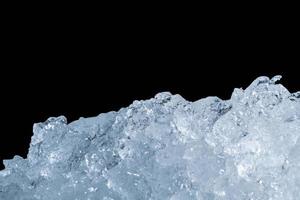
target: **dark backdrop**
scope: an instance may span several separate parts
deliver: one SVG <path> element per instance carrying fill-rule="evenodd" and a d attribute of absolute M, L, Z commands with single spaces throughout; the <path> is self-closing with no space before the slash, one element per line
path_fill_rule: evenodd
<path fill-rule="evenodd" d="M 234 87 L 246 88 L 256 77 L 263 75 L 272 76 L 279 74 L 283 75 L 282 83 L 292 92 L 300 90 L 299 74 L 296 69 L 299 68 L 297 44 L 292 38 L 293 30 L 283 29 L 288 34 L 284 35 L 270 28 L 263 30 L 261 26 L 258 30 L 244 27 L 239 23 L 238 31 L 231 27 L 219 25 L 204 24 L 197 26 L 183 22 L 156 24 L 133 23 L 134 26 L 111 23 L 109 27 L 97 24 L 73 24 L 68 22 L 56 23 L 29 23 L 22 18 L 8 22 L 2 42 L 1 77 L 1 116 L 0 161 L 11 158 L 16 154 L 25 157 L 29 146 L 33 123 L 44 121 L 49 117 L 54 116 L 65 115 L 69 121 L 77 120 L 80 116 L 89 117 L 128 106 L 134 100 L 147 99 L 153 97 L 157 92 L 168 91 L 174 94 L 178 93 L 188 100 L 192 101 L 208 96 L 218 96 L 223 99 L 229 99 Z"/>

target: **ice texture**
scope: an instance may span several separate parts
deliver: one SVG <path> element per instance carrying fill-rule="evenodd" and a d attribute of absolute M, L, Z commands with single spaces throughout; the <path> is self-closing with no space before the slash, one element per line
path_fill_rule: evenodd
<path fill-rule="evenodd" d="M 168 92 L 160 93 L 150 100 L 136 101 L 131 105 L 118 111 L 101 114 L 97 117 L 83 118 L 68 124 L 65 117 L 49 118 L 46 122 L 34 124 L 29 152 L 26 159 L 16 156 L 11 160 L 4 160 L 5 170 L 0 172 L 0 200 L 168 200 L 300 200 L 300 92 L 291 94 L 285 87 L 276 83 L 281 77 L 276 75 L 272 80 L 267 77 L 259 77 L 246 89 L 234 89 L 230 100 L 222 100 L 217 97 L 208 97 L 191 103 L 178 95 L 172 95 Z"/>

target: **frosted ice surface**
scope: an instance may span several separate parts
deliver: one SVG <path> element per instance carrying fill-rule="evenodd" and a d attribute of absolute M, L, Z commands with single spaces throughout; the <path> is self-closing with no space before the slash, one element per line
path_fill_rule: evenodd
<path fill-rule="evenodd" d="M 111 112 L 90 118 L 83 118 L 68 124 L 65 117 L 49 118 L 46 122 L 34 124 L 32 139 L 27 159 L 16 156 L 11 160 L 4 160 L 5 170 L 0 172 L 0 200 L 152 200 L 257 200 L 300 200 L 300 92 L 292 94 L 280 84 L 275 84 L 281 77 L 277 76 L 271 79 L 267 77 L 259 77 L 246 89 L 235 89 L 230 100 L 225 101 L 215 97 L 209 97 L 193 102 L 187 101 L 178 95 L 172 95 L 166 92 L 158 94 L 152 99 L 144 101 L 135 101 L 132 105 L 117 112 Z"/>

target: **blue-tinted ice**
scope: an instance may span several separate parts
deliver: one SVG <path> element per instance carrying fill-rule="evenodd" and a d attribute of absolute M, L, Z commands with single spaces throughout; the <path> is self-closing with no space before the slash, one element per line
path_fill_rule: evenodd
<path fill-rule="evenodd" d="M 117 112 L 111 112 L 90 118 L 82 118 L 68 124 L 65 117 L 49 118 L 46 122 L 34 124 L 33 134 L 27 159 L 18 156 L 4 162 L 6 169 L 0 172 L 0 200 L 149 200 L 272 200 L 300 200 L 300 92 L 292 94 L 281 85 L 274 83 L 281 78 L 277 76 L 272 79 L 265 77 L 259 77 L 246 89 L 235 89 L 230 100 L 225 101 L 215 97 L 209 97 L 193 102 L 187 101 L 180 96 L 162 92 L 152 99 L 144 101 L 135 101 L 132 105 Z"/>

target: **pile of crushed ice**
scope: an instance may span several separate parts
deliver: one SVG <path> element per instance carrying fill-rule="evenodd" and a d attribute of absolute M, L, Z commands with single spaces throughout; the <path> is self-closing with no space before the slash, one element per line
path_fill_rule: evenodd
<path fill-rule="evenodd" d="M 300 200 L 300 92 L 292 94 L 281 85 L 275 83 L 281 76 L 276 76 L 270 80 L 266 77 L 259 77 L 246 89 L 235 89 L 230 100 L 225 101 L 215 97 L 209 97 L 193 102 L 187 101 L 180 96 L 167 93 L 159 93 L 152 99 L 144 101 L 135 101 L 132 105 L 117 112 L 111 112 L 90 118 L 82 118 L 68 124 L 65 117 L 49 118 L 46 122 L 34 124 L 33 134 L 27 159 L 16 156 L 11 160 L 4 161 L 6 169 L 0 172 L 0 200 L 7 200 L 162 200 L 191 200 Z"/>

